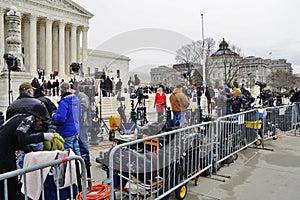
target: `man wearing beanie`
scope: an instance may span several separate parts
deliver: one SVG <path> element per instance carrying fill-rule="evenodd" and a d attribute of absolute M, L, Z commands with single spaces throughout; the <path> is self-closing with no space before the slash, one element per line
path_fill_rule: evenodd
<path fill-rule="evenodd" d="M 63 137 L 65 141 L 64 146 L 65 149 L 71 148 L 75 154 L 80 156 L 80 150 L 78 141 L 78 137 L 80 129 L 80 118 L 82 114 L 82 110 L 79 99 L 75 95 L 70 92 L 70 87 L 68 83 L 64 82 L 60 85 L 61 99 L 58 103 L 58 107 L 57 111 L 52 117 L 52 118 L 54 122 L 57 127 L 57 132 Z"/>

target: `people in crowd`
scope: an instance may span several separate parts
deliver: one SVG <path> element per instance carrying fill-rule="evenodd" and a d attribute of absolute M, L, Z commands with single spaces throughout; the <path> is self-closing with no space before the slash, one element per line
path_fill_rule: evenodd
<path fill-rule="evenodd" d="M 156 109 L 157 115 L 157 119 L 158 121 L 162 120 L 162 118 L 164 114 L 166 107 L 166 94 L 164 92 L 162 87 L 159 87 L 157 90 L 156 95 L 155 93 L 154 105 Z"/>
<path fill-rule="evenodd" d="M 43 87 L 41 86 L 37 86 L 36 90 L 35 88 L 34 97 L 36 98 L 45 104 L 46 107 L 50 116 L 52 116 L 53 113 L 57 110 L 57 106 L 48 98 L 44 95 L 43 91 Z"/>
<path fill-rule="evenodd" d="M 52 84 L 50 80 L 47 82 L 47 89 L 46 87 L 47 91 L 47 96 L 51 96 Z"/>
<path fill-rule="evenodd" d="M 241 95 L 242 95 L 241 91 L 237 88 L 233 88 L 233 93 L 232 91 L 233 96 L 231 102 L 232 110 L 232 114 L 235 114 L 241 112 L 242 104 L 243 104 L 243 100 Z"/>
<path fill-rule="evenodd" d="M 0 163 L 0 174 L 15 170 L 17 170 L 16 161 L 16 157 L 15 152 L 18 150 L 22 150 L 26 152 L 32 151 L 31 150 L 28 145 L 32 143 L 40 143 L 44 141 L 44 140 L 51 141 L 54 137 L 53 133 L 41 132 L 35 130 L 40 130 L 39 128 L 50 119 L 46 108 L 42 102 L 37 103 L 32 108 L 27 111 L 27 114 L 17 114 L 10 118 L 1 126 L 0 131 L 0 154 L 1 158 Z M 18 176 L 8 179 L 8 199 L 17 199 Z M 0 199 L 4 199 L 4 182 L 0 180 Z"/>
<path fill-rule="evenodd" d="M 28 111 L 32 109 L 33 106 L 40 103 L 40 100 L 36 99 L 34 96 L 34 90 L 35 88 L 28 82 L 23 82 L 23 83 L 19 85 L 19 95 L 16 100 L 9 105 L 6 111 L 6 120 L 7 120 L 16 114 L 24 113 L 28 113 Z"/>
<path fill-rule="evenodd" d="M 227 107 L 227 98 L 225 93 L 224 88 L 223 86 L 219 86 L 218 88 L 218 92 L 216 100 L 216 102 L 217 116 L 219 117 L 224 116 L 226 115 Z"/>
<path fill-rule="evenodd" d="M 229 88 L 227 87 L 225 87 L 224 90 L 227 100 L 226 101 L 226 115 L 231 114 L 232 112 L 231 98 L 233 97 L 233 96 Z"/>
<path fill-rule="evenodd" d="M 112 91 L 111 92 L 112 96 L 115 96 L 116 92 L 116 84 L 114 78 L 114 77 L 111 78 L 112 86 Z"/>
<path fill-rule="evenodd" d="M 135 90 L 140 87 L 140 80 L 137 74 L 134 74 L 134 78 L 133 82 L 134 88 Z"/>
<path fill-rule="evenodd" d="M 216 97 L 215 96 L 215 93 L 212 87 L 210 86 L 206 86 L 205 95 L 205 96 L 207 99 L 207 104 L 208 114 L 212 114 L 212 98 Z"/>
<path fill-rule="evenodd" d="M 180 127 L 184 125 L 185 121 L 185 117 L 186 109 L 189 107 L 190 103 L 190 102 L 187 96 L 183 93 L 182 89 L 182 85 L 178 84 L 180 85 L 177 85 L 173 92 L 170 96 L 170 101 L 171 107 L 173 114 L 173 122 L 175 126 L 179 126 Z"/>
<path fill-rule="evenodd" d="M 109 97 L 111 96 L 112 88 L 112 82 L 109 76 L 106 76 L 106 79 L 104 81 L 104 89 L 106 93 L 106 96 Z"/>
<path fill-rule="evenodd" d="M 57 78 L 53 83 L 52 85 L 53 85 L 52 91 L 52 95 L 55 96 L 59 96 L 59 82 Z"/>
<path fill-rule="evenodd" d="M 122 86 L 122 82 L 120 78 L 116 84 L 116 89 L 117 97 L 121 97 Z"/>
<path fill-rule="evenodd" d="M 89 165 L 90 167 L 90 157 L 88 136 L 88 132 L 89 128 L 92 124 L 91 113 L 91 103 L 89 98 L 84 92 L 84 87 L 79 85 L 75 93 L 75 94 L 78 98 L 80 101 L 81 106 L 82 110 L 82 115 L 80 119 L 80 124 L 79 141 L 80 153 L 82 157 L 85 161 L 86 165 Z"/>
<path fill-rule="evenodd" d="M 52 117 L 52 119 L 57 127 L 57 132 L 63 137 L 65 141 L 64 146 L 65 149 L 71 148 L 76 155 L 80 155 L 80 150 L 78 141 L 78 137 L 80 130 L 80 119 L 82 115 L 82 111 L 79 99 L 78 99 L 75 94 L 70 93 L 70 84 L 64 82 L 60 85 L 61 99 L 58 103 L 58 107 L 57 111 Z"/>

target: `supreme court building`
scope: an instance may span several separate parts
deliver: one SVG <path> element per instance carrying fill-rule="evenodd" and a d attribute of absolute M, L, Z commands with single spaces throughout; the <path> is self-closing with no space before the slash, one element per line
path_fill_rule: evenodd
<path fill-rule="evenodd" d="M 44 69 L 47 81 L 50 74 L 56 71 L 59 78 L 68 78 L 72 76 L 70 67 L 71 63 L 83 63 L 79 74 L 81 78 L 88 77 L 93 78 L 95 72 L 103 70 L 104 68 L 112 74 L 126 74 L 129 70 L 129 58 L 109 52 L 98 50 L 89 50 L 87 44 L 87 39 L 89 27 L 89 21 L 94 15 L 71 0 L 0 0 L 0 84 L 8 84 L 7 77 L 7 69 L 3 55 L 10 52 L 13 48 L 13 54 L 19 55 L 22 65 L 22 72 L 12 72 L 12 87 L 15 99 L 18 95 L 17 92 L 17 85 L 24 81 L 31 81 L 32 78 L 37 76 L 37 70 Z M 8 24 L 9 13 L 12 9 L 12 6 L 16 8 L 20 20 L 11 25 Z M 7 104 L 7 100 L 9 92 L 6 86 L 5 91 L 0 92 L 0 105 Z M 14 36 L 16 38 L 11 40 Z"/>

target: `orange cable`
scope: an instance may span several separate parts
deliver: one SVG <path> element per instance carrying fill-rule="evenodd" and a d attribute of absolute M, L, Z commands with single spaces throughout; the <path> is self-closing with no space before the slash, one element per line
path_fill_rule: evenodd
<path fill-rule="evenodd" d="M 110 189 L 108 184 L 105 185 L 99 184 L 92 186 L 91 190 L 86 189 L 87 193 L 87 200 L 109 200 L 110 198 Z M 76 196 L 76 200 L 82 200 L 82 192 L 81 192 Z"/>

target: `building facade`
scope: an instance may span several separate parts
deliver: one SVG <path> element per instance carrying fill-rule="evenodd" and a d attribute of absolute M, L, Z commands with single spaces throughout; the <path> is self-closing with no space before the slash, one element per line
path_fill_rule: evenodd
<path fill-rule="evenodd" d="M 70 74 L 70 64 L 74 62 L 84 64 L 84 60 L 87 56 L 87 35 L 89 27 L 89 21 L 93 16 L 92 14 L 77 4 L 71 1 L 55 0 L 28 1 L 22 0 L 2 0 L 0 3 L 0 54 L 2 55 L 7 52 L 7 46 L 6 42 L 7 34 L 7 25 L 5 22 L 5 16 L 12 6 L 15 6 L 21 14 L 21 38 L 22 42 L 21 46 L 22 52 L 22 59 L 25 70 L 27 72 L 36 74 L 38 69 L 44 69 L 46 75 L 56 71 L 62 76 Z M 1 58 L 0 65 L 4 66 L 3 60 Z"/>
<path fill-rule="evenodd" d="M 44 70 L 46 79 L 50 79 L 50 74 L 57 71 L 59 80 L 73 77 L 70 65 L 73 63 L 83 64 L 80 70 L 80 77 L 89 77 L 94 78 L 95 72 L 105 70 L 107 74 L 114 76 L 123 75 L 127 74 L 129 70 L 129 58 L 109 52 L 88 49 L 87 43 L 89 27 L 89 21 L 94 15 L 74 2 L 70 0 L 0 0 L 0 7 L 0 84 L 5 87 L 0 92 L 0 110 L 3 110 L 7 107 L 9 98 L 18 96 L 18 85 L 24 81 L 31 81 L 32 77 L 37 77 L 38 70 Z M 13 10 L 17 10 L 20 20 L 19 27 L 20 25 L 20 57 L 22 65 L 22 72 L 12 72 L 10 78 L 7 72 L 7 66 L 3 58 L 4 54 L 9 53 L 10 45 L 8 43 L 8 37 L 12 35 L 11 30 L 16 24 L 9 24 L 7 20 L 9 13 Z M 6 79 L 11 79 L 10 84 Z"/>
<path fill-rule="evenodd" d="M 214 73 L 207 75 L 208 77 L 215 87 L 225 84 L 224 80 L 226 68 L 231 68 L 231 73 L 235 73 L 233 78 L 240 84 L 244 84 L 246 87 L 251 88 L 255 85 L 255 81 L 266 82 L 267 76 L 274 72 L 278 70 L 282 70 L 287 71 L 292 73 L 293 71 L 291 63 L 288 63 L 286 59 L 265 59 L 258 57 L 251 56 L 245 57 L 241 57 L 235 52 L 228 48 L 227 42 L 223 39 L 219 46 L 219 49 L 210 57 L 213 61 Z"/>

